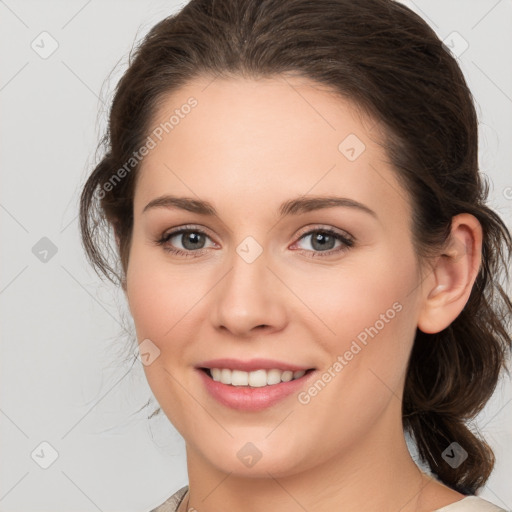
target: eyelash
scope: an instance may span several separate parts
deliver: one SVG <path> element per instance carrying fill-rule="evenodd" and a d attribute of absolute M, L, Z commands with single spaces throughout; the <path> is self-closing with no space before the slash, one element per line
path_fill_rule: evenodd
<path fill-rule="evenodd" d="M 343 246 L 325 251 L 314 251 L 302 249 L 297 250 L 311 254 L 307 257 L 327 257 L 337 253 L 341 253 L 354 246 L 355 240 L 352 236 L 345 236 L 335 230 L 328 228 L 322 228 L 318 227 L 305 232 L 301 234 L 296 243 L 306 237 L 316 233 L 320 233 L 327 234 L 342 242 Z M 200 249 L 195 251 L 189 250 L 184 250 L 167 246 L 168 241 L 175 236 L 186 233 L 198 233 L 210 238 L 206 232 L 194 226 L 185 226 L 176 230 L 164 234 L 155 242 L 158 246 L 162 246 L 165 251 L 179 256 L 190 257 L 198 257 L 202 255 L 206 249 Z"/>

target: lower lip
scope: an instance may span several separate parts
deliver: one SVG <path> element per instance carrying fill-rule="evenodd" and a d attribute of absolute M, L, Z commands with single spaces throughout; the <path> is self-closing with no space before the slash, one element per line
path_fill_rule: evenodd
<path fill-rule="evenodd" d="M 270 407 L 283 399 L 300 390 L 315 372 L 311 371 L 300 378 L 278 384 L 261 387 L 237 386 L 227 385 L 212 379 L 202 370 L 197 369 L 210 395 L 223 405 L 233 409 L 247 411 L 259 411 Z"/>

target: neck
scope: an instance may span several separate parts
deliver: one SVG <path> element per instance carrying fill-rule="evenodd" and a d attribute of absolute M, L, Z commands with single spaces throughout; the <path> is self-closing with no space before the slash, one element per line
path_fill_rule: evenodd
<path fill-rule="evenodd" d="M 301 509 L 311 512 L 338 510 L 343 506 L 343 511 L 378 510 L 399 510 L 403 512 L 426 510 L 421 503 L 424 488 L 431 485 L 432 479 L 421 473 L 409 454 L 402 428 L 398 400 L 393 410 L 389 410 L 380 421 L 358 443 L 354 443 L 350 449 L 338 452 L 320 464 L 290 476 L 276 478 L 269 473 L 267 477 L 251 478 L 221 471 L 187 444 L 187 461 L 189 477 L 189 498 L 186 510 L 196 510 L 200 512 L 219 512 L 227 510 L 243 510 L 249 512 L 268 512 L 269 508 L 283 512 L 295 512 Z M 395 417 L 392 429 L 389 419 Z"/>

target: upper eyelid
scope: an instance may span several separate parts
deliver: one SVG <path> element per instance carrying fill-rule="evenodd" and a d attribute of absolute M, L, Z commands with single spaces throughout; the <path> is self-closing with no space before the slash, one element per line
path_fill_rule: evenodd
<path fill-rule="evenodd" d="M 348 232 L 339 228 L 336 228 L 332 226 L 317 224 L 318 225 L 308 226 L 298 231 L 299 232 L 295 235 L 300 238 L 305 235 L 315 231 L 331 231 L 340 236 L 352 240 L 356 238 Z"/>
<path fill-rule="evenodd" d="M 202 226 L 197 225 L 186 225 L 178 227 L 167 230 L 162 234 L 161 238 L 169 238 L 183 233 L 184 232 L 194 232 L 194 231 L 202 233 L 208 236 L 209 238 L 214 239 L 210 234 L 210 230 Z"/>

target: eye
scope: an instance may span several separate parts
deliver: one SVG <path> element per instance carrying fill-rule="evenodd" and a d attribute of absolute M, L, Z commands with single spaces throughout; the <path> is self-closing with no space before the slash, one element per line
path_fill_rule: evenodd
<path fill-rule="evenodd" d="M 196 227 L 190 226 L 185 226 L 170 232 L 164 233 L 161 238 L 155 241 L 156 245 L 161 245 L 165 251 L 181 256 L 192 257 L 196 257 L 202 255 L 204 252 L 206 239 L 210 239 L 206 232 Z M 181 244 L 182 248 L 175 246 Z"/>
<path fill-rule="evenodd" d="M 197 257 L 203 255 L 209 247 L 217 245 L 213 241 L 211 246 L 206 246 L 207 240 L 211 240 L 210 236 L 203 230 L 194 226 L 184 226 L 163 234 L 155 243 L 163 247 L 165 251 L 179 256 L 192 257 Z M 322 228 L 311 229 L 302 234 L 294 246 L 303 241 L 310 240 L 304 245 L 310 245 L 311 249 L 301 247 L 297 250 L 307 253 L 308 257 L 325 257 L 344 252 L 354 245 L 355 240 L 350 234 L 343 234 L 331 228 Z"/>
<path fill-rule="evenodd" d="M 309 245 L 312 249 L 300 249 L 307 252 L 309 257 L 325 257 L 344 252 L 354 245 L 354 238 L 346 233 L 346 235 L 329 228 L 317 228 L 304 233 L 294 245 L 296 245 L 302 241 L 309 240 L 305 245 Z"/>

